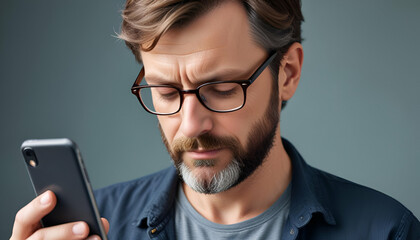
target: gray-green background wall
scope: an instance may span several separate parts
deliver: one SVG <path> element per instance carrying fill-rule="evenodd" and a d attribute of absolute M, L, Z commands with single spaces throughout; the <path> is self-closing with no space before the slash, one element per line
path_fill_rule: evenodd
<path fill-rule="evenodd" d="M 122 42 L 113 37 L 120 27 L 120 11 L 123 7 L 123 0 L 77 0 L 72 1 L 42 0 L 2 0 L 0 10 L 0 182 L 1 186 L 0 209 L 0 239 L 9 239 L 15 213 L 34 196 L 19 149 L 21 142 L 29 138 L 67 137 L 76 141 L 80 147 L 94 188 L 139 177 L 171 165 L 170 160 L 161 142 L 155 117 L 145 113 L 129 89 L 139 69 L 131 54 Z M 347 1 L 325 0 L 303 0 L 303 11 L 306 19 L 303 28 L 305 58 L 300 85 L 296 94 L 282 114 L 281 123 L 282 135 L 294 143 L 307 161 L 314 166 L 361 184 L 377 189 L 399 200 L 420 218 L 420 149 L 419 145 L 420 101 L 419 59 L 420 53 L 420 2 L 416 0 L 357 0 Z"/>

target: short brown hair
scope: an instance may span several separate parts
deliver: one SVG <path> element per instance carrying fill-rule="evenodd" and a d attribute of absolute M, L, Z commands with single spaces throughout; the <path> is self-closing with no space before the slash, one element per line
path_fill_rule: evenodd
<path fill-rule="evenodd" d="M 149 51 L 155 47 L 159 40 L 169 29 L 183 26 L 227 0 L 127 0 L 125 7 L 122 14 L 123 21 L 119 37 L 124 40 L 135 56 L 137 61 L 141 62 L 140 50 Z M 251 28 L 252 35 L 256 43 L 268 51 L 277 51 L 278 55 L 269 66 L 275 83 L 273 87 L 277 91 L 277 78 L 281 59 L 292 43 L 302 41 L 301 34 L 301 24 L 303 20 L 300 0 L 237 0 L 243 5 L 246 10 Z"/>

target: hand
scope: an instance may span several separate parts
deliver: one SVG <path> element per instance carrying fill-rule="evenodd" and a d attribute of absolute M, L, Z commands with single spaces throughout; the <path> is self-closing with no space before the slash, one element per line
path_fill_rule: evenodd
<path fill-rule="evenodd" d="M 40 222 L 43 217 L 53 210 L 57 202 L 55 194 L 50 191 L 48 191 L 37 197 L 24 207 L 18 211 L 15 218 L 12 235 L 10 240 L 21 240 L 25 239 L 34 240 L 50 240 L 48 239 L 61 240 L 80 239 L 99 240 L 100 236 L 91 236 L 87 239 L 89 232 L 89 226 L 84 222 L 74 222 L 50 227 L 42 228 Z M 104 218 L 101 219 L 107 233 L 109 230 L 109 222 Z"/>

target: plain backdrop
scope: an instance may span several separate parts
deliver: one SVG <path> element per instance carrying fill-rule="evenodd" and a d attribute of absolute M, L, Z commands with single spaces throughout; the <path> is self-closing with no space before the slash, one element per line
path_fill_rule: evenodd
<path fill-rule="evenodd" d="M 35 196 L 19 149 L 22 141 L 29 138 L 68 137 L 77 142 L 81 150 L 93 187 L 97 188 L 142 176 L 171 165 L 170 159 L 161 141 L 156 118 L 142 110 L 137 100 L 130 92 L 130 88 L 140 68 L 123 42 L 114 37 L 119 30 L 121 21 L 120 12 L 124 4 L 123 0 L 80 0 L 68 1 L 46 0 L 1 0 L 0 16 L 0 182 L 1 186 L 0 209 L 0 239 L 9 239 L 15 213 Z M 303 12 L 306 20 L 303 25 L 304 49 L 305 57 L 301 82 L 295 95 L 281 115 L 282 135 L 292 141 L 309 164 L 355 182 L 374 188 L 396 198 L 420 218 L 420 149 L 419 145 L 420 101 L 419 61 L 420 47 L 420 2 L 416 0 L 357 0 L 347 1 L 325 0 L 303 0 Z"/>

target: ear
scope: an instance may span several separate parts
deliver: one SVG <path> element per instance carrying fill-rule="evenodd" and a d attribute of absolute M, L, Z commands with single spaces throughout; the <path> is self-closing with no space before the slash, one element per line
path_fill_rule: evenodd
<path fill-rule="evenodd" d="M 303 49 L 301 44 L 296 42 L 291 45 L 281 61 L 278 78 L 279 80 L 279 87 L 280 101 L 285 101 L 291 99 L 295 92 L 297 88 L 300 78 L 301 74 L 301 70 L 303 62 Z"/>

